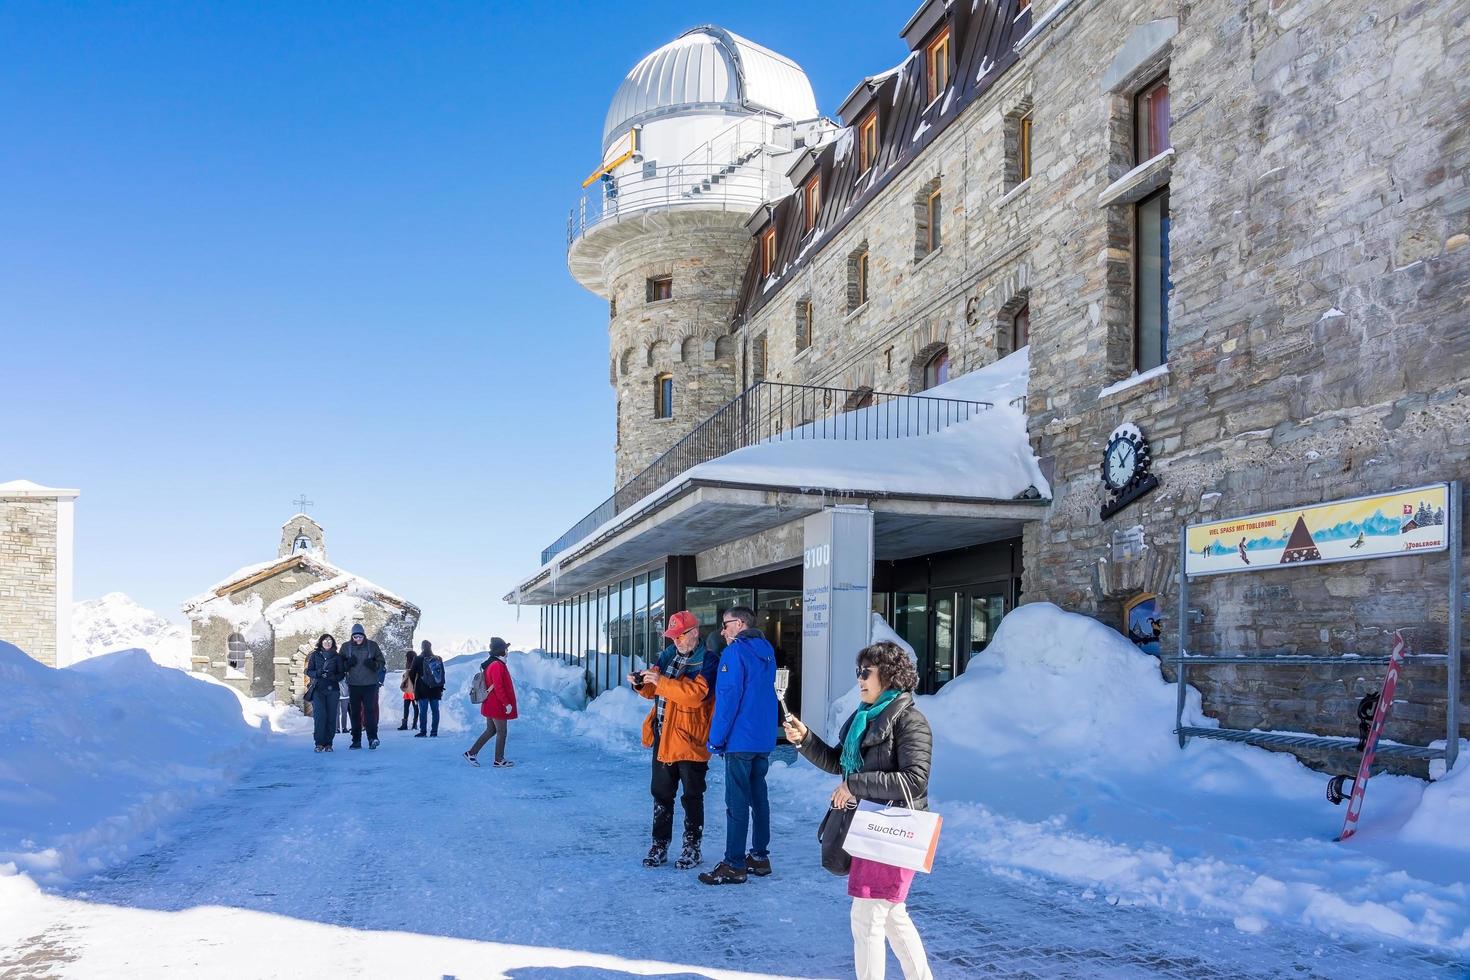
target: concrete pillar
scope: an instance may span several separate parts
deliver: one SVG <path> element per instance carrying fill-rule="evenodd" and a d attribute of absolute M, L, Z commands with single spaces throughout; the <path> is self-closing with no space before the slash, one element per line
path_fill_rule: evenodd
<path fill-rule="evenodd" d="M 873 512 L 864 506 L 837 505 L 805 518 L 803 529 L 803 586 L 802 703 L 807 723 L 814 728 L 825 726 L 828 738 L 834 734 L 829 716 L 832 703 L 855 686 L 854 665 L 857 652 L 868 643 L 871 631 L 871 587 L 873 572 Z"/>

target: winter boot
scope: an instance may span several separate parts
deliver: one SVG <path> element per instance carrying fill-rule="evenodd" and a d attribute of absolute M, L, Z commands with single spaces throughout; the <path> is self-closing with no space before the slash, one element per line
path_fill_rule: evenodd
<path fill-rule="evenodd" d="M 748 874 L 760 877 L 765 877 L 772 874 L 772 868 L 768 853 L 764 858 L 757 857 L 752 853 L 747 852 L 744 860 L 745 870 Z"/>
<path fill-rule="evenodd" d="M 699 881 L 708 885 L 741 884 L 746 882 L 747 878 L 746 871 L 742 868 L 737 869 L 722 861 L 708 872 L 701 872 L 698 876 Z"/>
<path fill-rule="evenodd" d="M 701 848 L 702 834 L 702 827 L 693 829 L 686 829 L 683 836 L 682 850 L 680 855 L 675 862 L 675 867 L 681 870 L 686 870 L 698 867 L 702 862 Z"/>
<path fill-rule="evenodd" d="M 651 846 L 647 855 L 642 862 L 645 867 L 653 868 L 667 864 L 668 847 L 667 843 L 655 841 Z"/>

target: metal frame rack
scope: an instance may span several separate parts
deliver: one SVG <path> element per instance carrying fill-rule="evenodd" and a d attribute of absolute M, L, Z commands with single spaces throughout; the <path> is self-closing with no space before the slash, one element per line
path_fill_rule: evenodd
<path fill-rule="evenodd" d="M 1357 739 L 1347 737 L 1319 736 L 1236 729 L 1183 726 L 1187 669 L 1192 665 L 1257 665 L 1261 666 L 1388 665 L 1389 656 L 1336 657 L 1268 654 L 1200 656 L 1188 654 L 1189 592 L 1187 526 L 1181 526 L 1179 550 L 1178 645 L 1175 660 L 1177 694 L 1175 731 L 1182 749 L 1191 737 L 1224 740 L 1277 748 L 1356 749 Z M 1446 511 L 1449 556 L 1448 637 L 1447 654 L 1422 654 L 1405 657 L 1406 662 L 1446 662 L 1446 748 L 1379 743 L 1375 756 L 1431 760 L 1444 758 L 1447 772 L 1455 765 L 1458 750 L 1460 669 L 1461 665 L 1461 559 L 1462 541 L 1461 486 L 1459 481 L 1450 481 Z M 1283 566 L 1263 566 L 1262 570 Z"/>

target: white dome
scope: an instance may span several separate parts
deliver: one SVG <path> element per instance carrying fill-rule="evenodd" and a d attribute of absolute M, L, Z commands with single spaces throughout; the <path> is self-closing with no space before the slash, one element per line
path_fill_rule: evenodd
<path fill-rule="evenodd" d="M 790 60 L 737 35 L 713 26 L 702 26 L 690 30 L 642 59 L 627 75 L 613 99 L 605 123 L 603 150 L 631 127 L 653 119 L 700 114 L 746 115 L 768 113 L 795 120 L 813 119 L 818 114 L 811 84 L 800 67 Z"/>

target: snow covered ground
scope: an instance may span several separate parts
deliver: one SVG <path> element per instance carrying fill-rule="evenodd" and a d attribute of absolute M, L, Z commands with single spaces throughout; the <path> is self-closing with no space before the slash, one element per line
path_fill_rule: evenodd
<path fill-rule="evenodd" d="M 245 703 L 222 685 L 157 667 L 139 655 L 106 657 L 57 672 L 0 649 L 0 683 L 37 710 L 0 721 L 0 966 L 0 976 L 293 976 L 310 973 L 420 977 L 850 976 L 844 883 L 820 871 L 813 835 L 833 779 L 802 763 L 772 766 L 775 876 L 739 887 L 707 889 L 673 868 L 642 869 L 649 814 L 646 755 L 636 736 L 647 702 L 620 688 L 584 705 L 580 672 L 535 654 L 511 656 L 523 707 L 509 744 L 514 770 L 472 769 L 458 757 L 481 722 L 463 694 L 479 656 L 455 657 L 438 740 L 395 731 L 401 705 L 392 674 L 383 692 L 383 748 L 314 755 L 301 716 Z M 982 664 L 921 705 L 938 731 L 932 799 L 946 821 L 935 872 L 916 883 L 910 904 L 941 976 L 1214 977 L 1461 976 L 1470 964 L 1470 853 L 1463 849 L 1470 786 L 1461 773 L 1439 783 L 1375 776 L 1358 840 L 1347 846 L 1331 843 L 1342 813 L 1321 800 L 1323 778 L 1285 757 L 1246 747 L 1195 743 L 1181 753 L 1170 734 L 1174 691 L 1159 678 L 1156 664 L 1104 626 L 1037 604 L 1008 616 Z M 709 855 L 722 841 L 720 763 L 711 767 Z"/>

